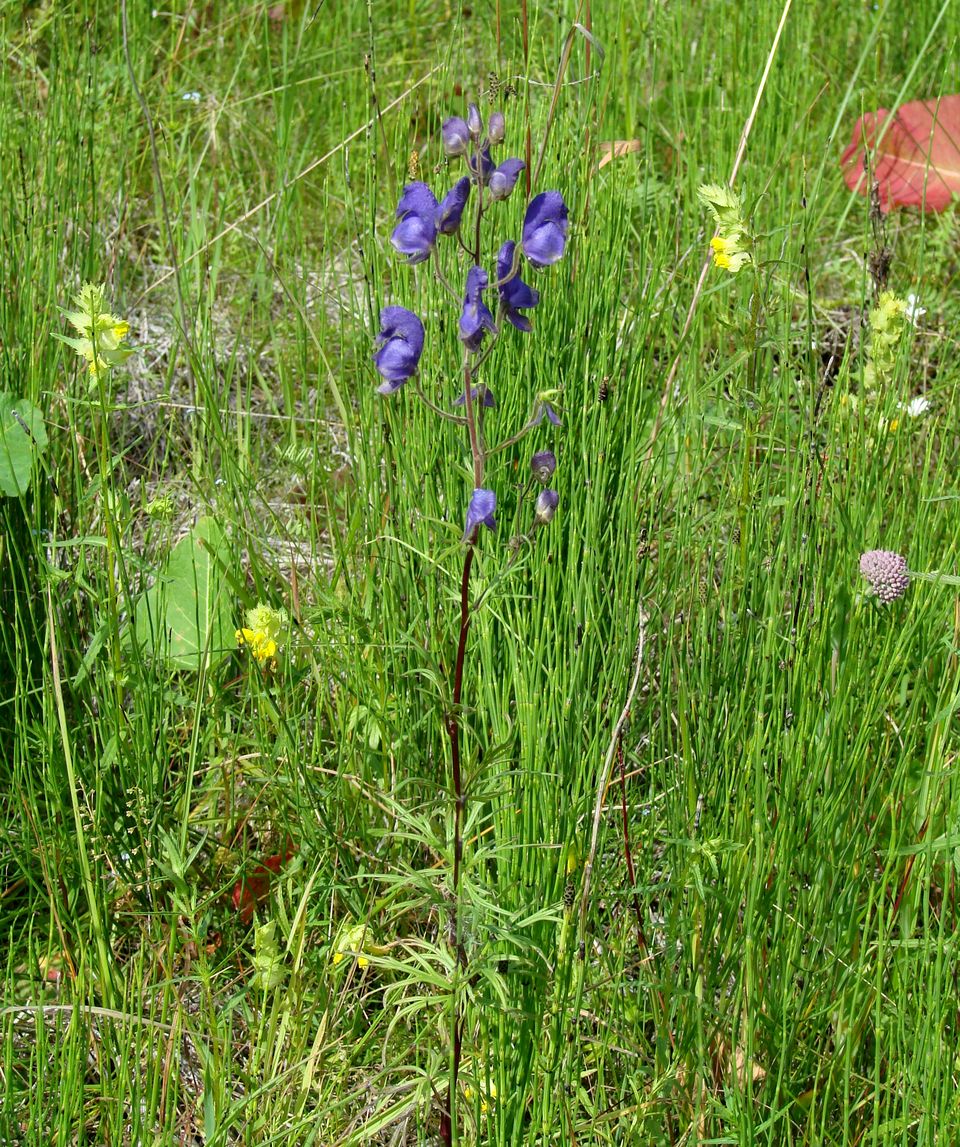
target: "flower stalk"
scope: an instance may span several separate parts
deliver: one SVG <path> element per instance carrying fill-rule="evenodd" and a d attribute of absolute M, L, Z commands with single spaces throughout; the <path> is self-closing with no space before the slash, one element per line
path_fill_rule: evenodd
<path fill-rule="evenodd" d="M 468 800 L 461 719 L 466 677 L 466 655 L 472 618 L 486 594 L 471 601 L 471 577 L 482 527 L 496 530 L 497 495 L 487 484 L 488 459 L 518 442 L 546 418 L 555 427 L 561 421 L 550 401 L 558 392 L 546 391 L 534 397 L 532 414 L 516 434 L 501 434 L 499 443 L 487 447 L 484 424 L 497 407 L 486 372 L 487 361 L 507 325 L 526 334 L 533 330 L 531 314 L 540 302 L 540 293 L 521 279 L 522 259 L 536 272 L 554 265 L 564 254 L 568 230 L 568 209 L 559 191 L 543 191 L 528 202 L 519 241 L 507 239 L 484 266 L 483 232 L 498 204 L 512 195 L 527 164 L 513 157 L 496 164 L 490 151 L 505 139 L 506 123 L 501 112 L 493 112 L 485 126 L 477 105 L 470 104 L 466 118 L 450 117 L 441 125 L 442 145 L 447 158 L 465 161 L 467 172 L 439 202 L 425 182 L 414 180 L 402 189 L 391 243 L 408 266 L 432 265 L 442 293 L 460 303 L 458 334 L 462 347 L 461 388 L 451 405 L 464 407 L 462 415 L 448 412 L 426 397 L 418 375 L 425 335 L 422 321 L 405 307 L 389 306 L 382 309 L 373 362 L 383 381 L 377 390 L 386 397 L 396 394 L 413 377 L 415 392 L 426 407 L 445 421 L 467 427 L 473 484 L 466 515 L 460 583 L 459 621 L 450 700 L 443 722 L 450 748 L 449 790 L 453 805 L 450 907 L 446 939 L 455 959 L 451 988 L 450 1070 L 441 1118 L 441 1143 L 451 1147 L 459 1135 L 456 1108 L 466 1017 L 458 985 L 469 959 L 460 919 L 465 845 L 464 834 Z M 466 262 L 464 294 L 457 294 L 442 264 L 439 249 L 446 237 L 453 237 Z M 556 490 L 540 490 L 525 539 L 531 542 L 553 519 L 560 501 Z M 557 462 L 551 451 L 540 451 L 534 473 L 552 475 Z M 485 297 L 496 297 L 496 318 Z M 472 216 L 466 211 L 470 195 L 475 195 Z M 517 557 L 514 549 L 504 565 L 508 569 Z"/>

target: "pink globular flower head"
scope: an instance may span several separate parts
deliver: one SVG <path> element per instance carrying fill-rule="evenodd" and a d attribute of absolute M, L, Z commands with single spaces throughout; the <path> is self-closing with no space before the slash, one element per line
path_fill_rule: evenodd
<path fill-rule="evenodd" d="M 904 595 L 909 585 L 909 575 L 906 558 L 896 552 L 883 550 L 867 551 L 861 555 L 859 565 L 860 571 L 869 583 L 878 599 L 885 604 L 891 603 Z"/>

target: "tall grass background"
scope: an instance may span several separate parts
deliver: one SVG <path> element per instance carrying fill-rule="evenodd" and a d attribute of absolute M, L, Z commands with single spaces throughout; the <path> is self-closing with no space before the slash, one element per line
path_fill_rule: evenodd
<path fill-rule="evenodd" d="M 952 587 L 920 579 L 889 608 L 864 595 L 856 560 L 871 547 L 901 551 L 915 571 L 957 573 L 956 216 L 890 215 L 891 288 L 917 293 L 927 310 L 876 409 L 857 402 L 872 289 L 865 258 L 877 243 L 866 203 L 844 188 L 837 161 L 859 112 L 956 89 L 958 16 L 952 4 L 794 4 L 776 49 L 739 174 L 762 255 L 762 312 L 750 374 L 750 281 L 713 270 L 687 324 L 710 237 L 697 185 L 727 181 L 783 12 L 776 4 L 559 4 L 498 2 L 239 5 L 20 4 L 0 4 L 0 355 L 3 389 L 40 407 L 51 443 L 26 496 L 1 500 L 0 915 L 4 939 L 0 1132 L 11 1143 L 433 1143 L 450 1081 L 454 1015 L 465 1017 L 457 1128 L 460 1143 L 949 1143 L 959 1135 L 956 963 L 958 604 Z M 462 710 L 469 806 L 460 914 L 468 965 L 448 949 L 452 809 L 444 728 L 457 638 L 462 523 L 471 481 L 466 440 L 404 392 L 382 400 L 369 357 L 379 307 L 401 302 L 428 317 L 423 388 L 445 406 L 459 393 L 456 314 L 428 273 L 400 266 L 387 241 L 411 151 L 438 192 L 456 177 L 440 167 L 439 124 L 499 81 L 511 155 L 542 138 L 567 34 L 573 37 L 540 184 L 562 190 L 574 221 L 565 261 L 542 276 L 533 334 L 506 332 L 489 363 L 497 426 L 516 430 L 537 391 L 561 387 L 562 428 L 545 425 L 496 460 L 500 529 L 481 540 Z M 274 674 L 234 652 L 210 671 L 177 670 L 129 635 L 138 600 L 194 520 L 212 515 L 227 533 L 222 579 L 238 624 L 257 600 L 287 608 L 292 622 Z M 103 282 L 139 353 L 95 390 L 53 333 L 81 281 Z M 502 577 L 532 448 L 557 450 L 558 517 Z M 267 857 L 287 857 L 248 923 L 232 900 Z M 516 236 L 523 213 L 520 190 L 496 218 L 496 242 Z M 640 150 L 597 171 L 601 140 L 640 140 Z M 337 959 L 345 930 L 358 925 L 368 952 Z M 923 393 L 931 411 L 913 420 L 898 406 Z M 600 834 L 580 919 L 597 802 Z M 162 495 L 171 515 L 145 512 Z"/>

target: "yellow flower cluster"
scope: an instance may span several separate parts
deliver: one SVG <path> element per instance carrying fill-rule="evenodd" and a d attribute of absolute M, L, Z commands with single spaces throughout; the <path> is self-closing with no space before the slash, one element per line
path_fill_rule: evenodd
<path fill-rule="evenodd" d="M 246 625 L 236 631 L 236 639 L 239 647 L 248 646 L 256 660 L 262 664 L 275 656 L 278 650 L 278 641 L 287 623 L 286 611 L 274 609 L 259 603 L 255 608 L 247 611 L 245 617 Z"/>
<path fill-rule="evenodd" d="M 480 1110 L 482 1114 L 486 1114 L 489 1109 L 488 1099 L 494 1101 L 497 1097 L 497 1089 L 495 1084 L 491 1081 L 488 1086 L 484 1085 L 483 1081 L 480 1081 L 478 1087 L 480 1098 Z M 464 1086 L 464 1097 L 467 1102 L 471 1102 L 476 1093 L 473 1088 L 469 1083 Z"/>
<path fill-rule="evenodd" d="M 709 241 L 713 252 L 714 265 L 734 275 L 752 261 L 751 249 L 752 240 L 743 217 L 742 198 L 731 189 L 721 185 L 705 184 L 698 189 L 698 199 L 710 212 L 717 226 L 717 235 Z"/>
<path fill-rule="evenodd" d="M 370 964 L 369 955 L 384 955 L 388 949 L 373 942 L 367 925 L 362 923 L 354 925 L 347 923 L 340 931 L 332 957 L 332 962 L 335 967 L 352 955 L 356 958 L 358 967 L 365 968 Z"/>
<path fill-rule="evenodd" d="M 900 343 L 908 322 L 907 313 L 907 303 L 890 291 L 883 291 L 869 314 L 870 338 L 868 355 L 863 378 L 865 390 L 869 391 L 893 383 Z"/>
<path fill-rule="evenodd" d="M 95 378 L 123 362 L 133 353 L 131 348 L 122 345 L 129 332 L 129 324 L 104 309 L 104 286 L 86 283 L 74 298 L 75 311 L 66 311 L 65 316 L 81 337 L 76 338 L 58 334 L 57 338 L 73 348 L 89 365 L 89 372 Z"/>

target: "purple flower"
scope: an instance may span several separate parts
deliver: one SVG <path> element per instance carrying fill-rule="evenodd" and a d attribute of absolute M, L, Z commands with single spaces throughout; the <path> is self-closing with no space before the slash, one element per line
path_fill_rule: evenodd
<path fill-rule="evenodd" d="M 537 195 L 528 205 L 522 229 L 522 249 L 527 259 L 536 267 L 548 266 L 558 261 L 563 254 L 568 230 L 568 210 L 559 191 L 547 191 Z"/>
<path fill-rule="evenodd" d="M 412 265 L 428 260 L 436 241 L 438 204 L 431 190 L 425 182 L 417 181 L 405 186 L 395 214 L 400 221 L 391 235 L 391 242 L 398 252 L 405 256 L 408 264 Z"/>
<path fill-rule="evenodd" d="M 466 154 L 470 145 L 470 137 L 468 125 L 462 117 L 452 117 L 443 122 L 441 129 L 444 151 L 446 155 L 453 157 Z"/>
<path fill-rule="evenodd" d="M 559 495 L 554 489 L 545 489 L 540 494 L 537 500 L 535 510 L 535 525 L 546 525 L 553 519 L 559 502 Z"/>
<path fill-rule="evenodd" d="M 532 329 L 530 319 L 518 313 L 522 309 L 534 308 L 539 303 L 539 292 L 529 286 L 520 279 L 518 274 L 511 275 L 516 246 L 515 242 L 507 241 L 500 249 L 497 260 L 498 291 L 505 318 L 520 331 L 528 331 Z"/>
<path fill-rule="evenodd" d="M 467 126 L 470 134 L 474 140 L 479 140 L 483 130 L 483 122 L 476 104 L 468 104 Z"/>
<path fill-rule="evenodd" d="M 482 405 L 487 408 L 495 407 L 496 401 L 492 391 L 489 387 L 483 386 L 483 394 Z M 464 406 L 466 401 L 465 392 L 454 400 L 453 406 Z M 475 386 L 471 388 L 471 400 L 476 402 L 481 388 Z"/>
<path fill-rule="evenodd" d="M 509 197 L 514 188 L 519 175 L 525 168 L 525 164 L 517 158 L 509 158 L 494 169 L 489 176 L 488 183 L 490 194 L 492 200 L 503 200 Z"/>
<path fill-rule="evenodd" d="M 375 368 L 385 381 L 378 389 L 379 393 L 386 395 L 396 392 L 416 372 L 424 343 L 424 328 L 420 319 L 412 312 L 401 306 L 390 306 L 382 309 L 380 315 L 381 330 L 376 337 L 377 349 L 374 354 Z"/>
<path fill-rule="evenodd" d="M 505 136 L 505 119 L 502 112 L 497 111 L 492 113 L 488 122 L 488 142 L 492 145 L 496 145 L 502 142 Z"/>
<path fill-rule="evenodd" d="M 438 206 L 436 213 L 436 225 L 440 233 L 449 235 L 454 233 L 459 229 L 463 213 L 470 192 L 470 181 L 468 177 L 462 177 L 447 194 Z"/>
<path fill-rule="evenodd" d="M 558 426 L 562 424 L 559 416 L 549 402 L 541 399 L 538 402 L 536 411 L 531 421 L 531 425 L 540 425 L 545 415 L 551 424 Z"/>
<path fill-rule="evenodd" d="M 544 485 L 549 481 L 555 471 L 557 463 L 555 454 L 549 450 L 534 453 L 531 459 L 531 470 L 537 481 Z"/>
<path fill-rule="evenodd" d="M 469 351 L 476 352 L 480 347 L 485 331 L 496 332 L 493 315 L 482 300 L 482 292 L 488 287 L 488 276 L 482 268 L 475 266 L 468 271 L 463 308 L 459 324 L 459 336 Z"/>
<path fill-rule="evenodd" d="M 466 527 L 463 541 L 473 541 L 479 528 L 482 524 L 493 531 L 496 527 L 495 517 L 496 497 L 493 491 L 481 488 L 475 488 L 472 494 L 466 517 Z"/>
<path fill-rule="evenodd" d="M 485 186 L 488 182 L 495 166 L 491 157 L 489 147 L 482 149 L 479 153 L 473 152 L 468 155 L 468 166 L 472 174 L 480 184 Z"/>

